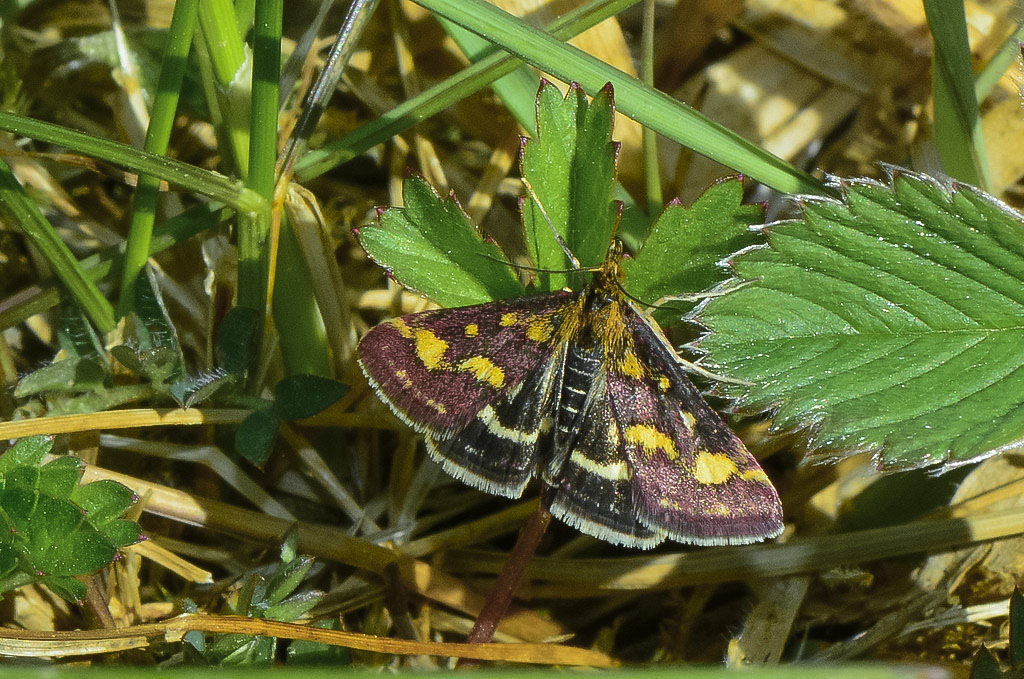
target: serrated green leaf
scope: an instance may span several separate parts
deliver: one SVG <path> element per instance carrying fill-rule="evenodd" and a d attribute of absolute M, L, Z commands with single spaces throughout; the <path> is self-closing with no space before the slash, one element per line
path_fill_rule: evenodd
<path fill-rule="evenodd" d="M 613 202 L 616 153 L 617 144 L 612 141 L 613 121 L 615 112 L 611 87 L 606 85 L 585 107 L 581 106 L 577 113 L 584 113 L 578 122 L 574 155 L 572 163 L 570 215 L 567 244 L 583 267 L 599 266 L 605 260 L 621 207 Z"/>
<path fill-rule="evenodd" d="M 298 420 L 313 416 L 321 412 L 339 399 L 348 391 L 348 387 L 338 381 L 313 375 L 292 375 L 281 380 L 275 387 L 275 404 L 279 416 L 285 420 Z"/>
<path fill-rule="evenodd" d="M 655 223 L 635 258 L 622 261 L 626 273 L 625 288 L 632 296 L 651 304 L 665 296 L 706 290 L 725 279 L 729 272 L 719 263 L 731 254 L 764 240 L 760 235 L 751 230 L 751 226 L 763 222 L 764 211 L 760 205 L 743 205 L 743 182 L 734 176 L 711 186 L 688 208 L 675 201 L 667 206 Z M 689 309 L 693 305 L 685 302 L 672 302 L 671 307 L 678 309 Z"/>
<path fill-rule="evenodd" d="M 526 195 L 523 204 L 523 222 L 528 252 L 538 269 L 535 285 L 541 292 L 559 289 L 569 284 L 570 274 L 553 272 L 571 267 L 552 231 L 552 226 L 561 235 L 569 249 L 584 267 L 599 265 L 605 258 L 617 217 L 618 207 L 612 202 L 615 166 L 615 147 L 611 139 L 614 108 L 610 90 L 604 90 L 590 103 L 578 87 L 572 86 L 564 98 L 554 85 L 544 80 L 537 95 L 537 133 L 535 138 L 527 140 L 523 151 L 522 172 L 543 207 L 543 213 L 532 196 Z"/>
<path fill-rule="evenodd" d="M 49 576 L 43 578 L 42 581 L 49 589 L 59 596 L 72 603 L 78 603 L 85 599 L 87 592 L 85 585 L 72 577 L 62 576 Z"/>
<path fill-rule="evenodd" d="M 777 429 L 809 429 L 811 448 L 826 452 L 874 450 L 882 467 L 913 467 L 939 463 L 958 464 L 994 453 L 1024 434 L 1024 324 L 1024 242 L 1020 216 L 974 188 L 960 187 L 952 194 L 924 176 L 897 173 L 891 187 L 860 181 L 844 183 L 845 202 L 809 201 L 803 204 L 803 220 L 776 225 L 769 232 L 770 248 L 752 250 L 733 259 L 737 275 L 755 282 L 726 296 L 709 301 L 696 318 L 712 331 L 699 345 L 708 355 L 704 364 L 715 371 L 751 382 L 750 388 L 726 383 L 719 387 L 745 411 L 774 410 Z"/>
<path fill-rule="evenodd" d="M 586 96 L 577 89 L 570 90 L 564 98 L 555 85 L 543 80 L 537 96 L 537 135 L 525 142 L 522 159 L 522 174 L 528 180 L 543 208 L 543 213 L 531 196 L 525 195 L 522 204 L 522 217 L 528 253 L 538 269 L 534 283 L 539 290 L 546 291 L 560 289 L 568 284 L 569 274 L 556 272 L 569 268 L 570 264 L 552 232 L 552 226 L 563 239 L 567 239 L 569 219 L 571 168 L 575 150 L 577 109 L 581 105 L 586 106 Z"/>
<path fill-rule="evenodd" d="M 235 438 L 235 449 L 240 455 L 254 464 L 259 465 L 266 461 L 269 455 L 281 421 L 271 410 L 256 410 L 249 414 L 242 422 L 236 431 Z"/>
<path fill-rule="evenodd" d="M 132 490 L 120 483 L 110 480 L 101 480 L 79 486 L 71 493 L 71 500 L 84 510 L 90 523 L 98 528 L 123 515 L 138 498 Z"/>
<path fill-rule="evenodd" d="M 359 241 L 370 257 L 388 271 L 406 287 L 420 292 L 443 306 L 461 306 L 524 295 L 524 290 L 505 256 L 495 244 L 483 239 L 453 199 L 441 199 L 421 176 L 411 176 L 406 179 L 403 192 L 405 207 L 384 209 L 380 215 L 378 224 L 360 228 L 357 233 Z"/>
<path fill-rule="evenodd" d="M 67 455 L 53 460 L 42 467 L 38 484 L 39 492 L 58 497 L 68 497 L 78 484 L 84 472 L 85 464 L 81 459 L 72 455 Z"/>
<path fill-rule="evenodd" d="M 53 439 L 47 436 L 33 436 L 20 440 L 0 457 L 0 475 L 5 475 L 17 466 L 24 465 L 39 465 L 45 456 L 52 449 Z"/>

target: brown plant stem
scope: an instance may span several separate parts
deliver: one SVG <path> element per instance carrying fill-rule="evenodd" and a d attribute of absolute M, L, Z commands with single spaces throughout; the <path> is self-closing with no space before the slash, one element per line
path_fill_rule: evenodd
<path fill-rule="evenodd" d="M 484 644 L 492 641 L 495 631 L 502 618 L 506 614 L 527 567 L 533 558 L 551 520 L 552 516 L 549 510 L 551 498 L 550 489 L 545 489 L 539 505 L 519 534 L 516 542 L 481 610 L 467 638 L 468 643 Z M 464 668 L 477 664 L 463 660 L 457 667 Z"/>

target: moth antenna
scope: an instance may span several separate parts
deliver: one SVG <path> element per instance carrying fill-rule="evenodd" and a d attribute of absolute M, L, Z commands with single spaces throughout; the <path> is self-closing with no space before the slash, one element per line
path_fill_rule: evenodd
<path fill-rule="evenodd" d="M 596 272 L 602 267 L 598 266 L 564 269 L 552 269 L 542 268 L 521 264 L 497 257 L 481 253 L 479 256 L 507 265 L 515 269 L 533 272 L 550 273 L 565 273 Z"/>
<path fill-rule="evenodd" d="M 583 270 L 579 261 L 571 251 L 560 234 L 558 232 L 540 200 L 527 178 L 522 177 L 521 180 L 531 198 L 537 206 L 551 230 L 553 236 L 567 258 L 573 266 L 572 271 L 579 271 Z"/>

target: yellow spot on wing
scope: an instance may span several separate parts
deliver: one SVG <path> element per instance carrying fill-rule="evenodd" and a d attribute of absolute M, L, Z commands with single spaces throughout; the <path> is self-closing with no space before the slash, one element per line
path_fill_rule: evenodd
<path fill-rule="evenodd" d="M 724 454 L 701 451 L 697 455 L 694 467 L 694 477 L 699 483 L 717 485 L 725 482 L 738 472 L 736 464 L 731 458 Z"/>
<path fill-rule="evenodd" d="M 680 456 L 670 436 L 649 425 L 629 425 L 624 432 L 624 437 L 627 443 L 640 446 L 648 455 L 652 455 L 659 449 L 663 450 L 670 460 L 675 460 Z"/>
<path fill-rule="evenodd" d="M 659 390 L 664 393 L 668 392 L 671 386 L 671 384 L 668 378 L 664 376 L 659 376 L 658 382 Z"/>
<path fill-rule="evenodd" d="M 443 361 L 443 356 L 448 347 L 448 343 L 437 336 L 431 331 L 417 328 L 414 332 L 414 337 L 417 355 L 426 367 L 433 370 L 444 369 L 448 368 L 447 364 Z"/>
<path fill-rule="evenodd" d="M 759 468 L 752 468 L 754 469 L 749 469 L 741 473 L 740 478 L 747 481 L 754 481 L 766 483 L 770 483 L 770 479 L 764 471 Z"/>
<path fill-rule="evenodd" d="M 682 419 L 684 424 L 689 431 L 693 431 L 696 420 L 694 416 L 690 412 L 686 411 L 680 409 L 680 415 Z"/>
<path fill-rule="evenodd" d="M 527 338 L 540 343 L 545 342 L 550 339 L 553 333 L 553 326 L 549 319 L 545 317 L 538 317 L 531 320 L 526 333 Z"/>
<path fill-rule="evenodd" d="M 642 380 L 645 376 L 644 368 L 636 355 L 633 351 L 627 350 L 625 354 L 620 361 L 619 366 L 620 370 L 626 375 L 635 379 Z"/>
<path fill-rule="evenodd" d="M 400 318 L 397 318 L 390 321 L 390 322 L 399 332 L 404 337 L 410 339 L 413 337 L 412 331 L 404 320 Z"/>
<path fill-rule="evenodd" d="M 469 324 L 465 326 L 464 332 L 467 337 L 473 337 L 477 336 L 478 332 L 478 324 Z"/>
<path fill-rule="evenodd" d="M 501 388 L 504 384 L 504 374 L 503 370 L 489 359 L 482 356 L 473 356 L 461 362 L 458 367 L 460 371 L 469 372 L 473 373 L 476 379 L 479 381 L 488 383 L 495 388 Z"/>
<path fill-rule="evenodd" d="M 499 322 L 500 326 L 506 327 L 515 325 L 518 321 L 518 315 L 513 312 L 503 314 Z"/>

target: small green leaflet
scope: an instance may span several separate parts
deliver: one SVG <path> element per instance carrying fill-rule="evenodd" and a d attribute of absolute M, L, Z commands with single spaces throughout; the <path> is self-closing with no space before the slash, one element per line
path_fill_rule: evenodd
<path fill-rule="evenodd" d="M 841 182 L 845 200 L 803 199 L 803 219 L 768 226 L 769 246 L 739 252 L 731 262 L 737 276 L 752 283 L 728 295 L 706 301 L 693 316 L 711 331 L 699 343 L 705 368 L 752 383 L 750 387 L 721 383 L 717 388 L 743 412 L 773 411 L 777 430 L 805 430 L 814 456 L 873 451 L 881 468 L 909 468 L 941 464 L 951 467 L 999 452 L 1024 438 L 1024 226 L 1020 215 L 977 189 L 957 184 L 951 192 L 927 177 L 902 171 L 892 174 L 891 187 L 864 180 Z"/>
<path fill-rule="evenodd" d="M 583 288 L 583 281 L 571 281 L 567 273 L 537 272 L 528 292 L 519 282 L 515 268 L 495 244 L 482 238 L 453 198 L 440 198 L 421 176 L 409 175 L 404 184 L 404 207 L 380 209 L 378 224 L 358 228 L 357 237 L 370 256 L 407 288 L 416 290 L 445 307 L 474 304 L 557 290 L 571 284 L 574 289 Z M 563 97 L 555 86 L 545 81 L 538 92 L 537 115 L 541 138 L 524 141 L 522 169 L 560 235 L 584 265 L 601 263 L 613 234 L 619 205 L 613 198 L 616 144 L 610 140 L 614 107 L 611 89 L 604 89 L 590 102 L 576 86 Z M 627 292 L 648 304 L 661 297 L 705 290 L 723 280 L 726 271 L 717 263 L 734 251 L 762 240 L 750 227 L 764 219 L 761 205 L 743 205 L 743 182 L 732 176 L 710 187 L 690 208 L 673 201 L 657 219 L 634 259 L 625 260 Z M 565 270 L 569 264 L 534 201 L 528 196 L 523 199 L 524 240 L 532 268 Z M 670 310 L 690 308 L 688 303 L 678 302 L 657 316 L 666 326 L 680 319 Z"/>

